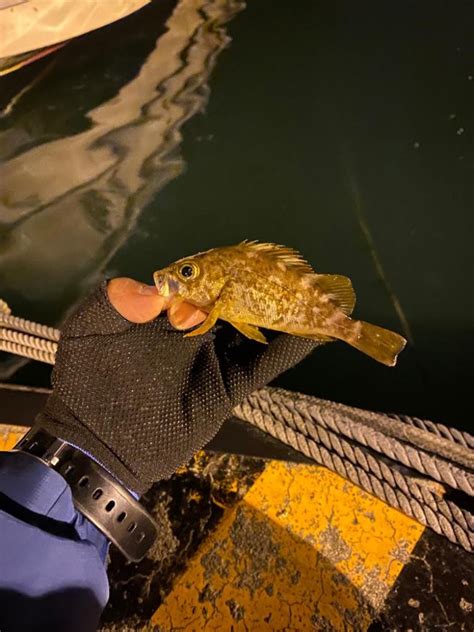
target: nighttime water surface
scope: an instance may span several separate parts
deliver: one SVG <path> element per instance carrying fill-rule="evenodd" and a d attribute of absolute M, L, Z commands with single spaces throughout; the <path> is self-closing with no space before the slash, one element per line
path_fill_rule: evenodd
<path fill-rule="evenodd" d="M 388 369 L 340 343 L 327 345 L 277 382 L 288 388 L 371 409 L 402 412 L 469 428 L 473 347 L 472 173 L 473 81 L 472 3 L 421 2 L 413 4 L 281 2 L 158 1 L 121 22 L 81 38 L 50 57 L 0 81 L 0 294 L 18 315 L 57 326 L 79 299 L 105 276 L 126 275 L 151 283 L 154 270 L 183 255 L 248 238 L 285 244 L 301 251 L 318 272 L 349 275 L 357 292 L 356 317 L 402 332 L 411 341 L 395 369 Z M 48 385 L 48 368 L 2 356 L 1 377 L 23 384 Z"/>

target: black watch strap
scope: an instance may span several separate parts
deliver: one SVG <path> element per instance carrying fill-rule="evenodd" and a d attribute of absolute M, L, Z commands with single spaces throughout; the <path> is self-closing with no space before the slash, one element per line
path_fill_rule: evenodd
<path fill-rule="evenodd" d="M 51 435 L 42 428 L 33 428 L 15 445 L 14 450 L 26 452 L 38 458 L 47 465 L 60 473 L 71 487 L 74 504 L 98 529 L 112 541 L 128 560 L 138 562 L 143 558 L 157 537 L 157 526 L 152 517 L 139 502 L 102 467 L 78 449 Z"/>

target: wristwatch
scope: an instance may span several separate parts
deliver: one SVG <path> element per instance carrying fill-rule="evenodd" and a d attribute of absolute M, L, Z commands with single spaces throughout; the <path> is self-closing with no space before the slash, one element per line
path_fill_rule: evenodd
<path fill-rule="evenodd" d="M 70 486 L 75 507 L 95 525 L 130 561 L 137 562 L 143 558 L 156 539 L 158 531 L 155 521 L 142 505 L 101 466 L 77 448 L 54 436 L 41 428 L 33 428 L 16 444 L 13 450 L 27 453 L 42 461 L 46 465 L 60 473 Z"/>

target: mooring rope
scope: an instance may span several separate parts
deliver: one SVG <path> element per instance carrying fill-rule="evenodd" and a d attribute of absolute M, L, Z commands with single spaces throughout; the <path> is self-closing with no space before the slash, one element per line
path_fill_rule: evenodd
<path fill-rule="evenodd" d="M 19 331 L 56 342 L 59 340 L 60 335 L 60 331 L 57 329 L 43 325 L 17 317 L 11 315 L 11 311 L 8 305 L 4 300 L 0 299 L 0 327 L 2 327 Z M 33 341 L 30 346 L 36 349 L 35 344 Z"/>
<path fill-rule="evenodd" d="M 255 392 L 234 410 L 234 414 L 295 449 L 314 461 L 349 480 L 358 486 L 470 552 L 474 552 L 474 515 L 463 506 L 470 503 L 456 503 L 445 487 L 451 488 L 467 498 L 474 496 L 474 438 L 468 433 L 437 423 L 407 416 L 377 413 L 275 388 L 264 388 Z M 54 364 L 60 330 L 12 316 L 7 304 L 0 299 L 0 350 Z"/>
<path fill-rule="evenodd" d="M 333 471 L 425 525 L 471 552 L 474 551 L 474 516 L 457 506 L 454 502 L 443 500 L 443 487 L 437 493 L 432 489 L 433 481 L 428 478 L 414 478 L 409 469 L 402 470 L 398 463 L 391 463 L 382 456 L 352 443 L 317 425 L 300 427 L 296 429 L 289 422 L 288 417 L 278 419 L 278 404 L 267 413 L 259 407 L 254 394 L 234 410 L 236 416 L 252 424 L 318 463 Z M 262 389 L 266 398 L 271 397 L 271 389 Z"/>
<path fill-rule="evenodd" d="M 403 422 L 445 438 L 455 443 L 474 449 L 474 437 L 466 432 L 461 431 L 455 428 L 451 428 L 439 423 L 427 420 L 423 420 L 415 417 L 410 417 L 403 415 L 397 415 L 387 414 L 388 417 L 398 419 Z"/>
<path fill-rule="evenodd" d="M 386 416 L 296 393 L 290 393 L 281 389 L 264 389 L 253 394 L 250 399 L 254 407 L 270 413 L 296 430 L 304 432 L 319 425 L 339 435 L 345 436 L 429 477 L 465 492 L 470 495 L 474 495 L 474 472 L 468 472 L 465 468 L 473 467 L 473 451 L 460 445 L 451 443 L 447 440 L 408 426 L 408 430 L 416 430 L 420 440 L 418 446 L 412 434 L 407 440 L 401 421 L 398 427 L 391 427 L 398 422 L 391 417 L 389 423 Z M 398 432 L 401 425 L 403 430 Z M 441 453 L 443 458 L 437 457 Z"/>
<path fill-rule="evenodd" d="M 56 353 L 57 343 L 50 340 L 26 334 L 15 330 L 2 328 L 2 334 L 1 332 L 2 339 L 23 346 L 28 347 L 47 352 L 53 355 Z"/>
<path fill-rule="evenodd" d="M 55 356 L 54 355 L 38 349 L 28 346 L 26 346 L 0 339 L 0 351 L 6 352 L 47 363 L 50 364 L 54 364 L 55 360 Z"/>
<path fill-rule="evenodd" d="M 60 334 L 59 330 L 17 317 L 11 315 L 11 311 L 8 305 L 4 300 L 0 299 L 0 351 L 11 353 L 50 364 L 54 364 L 55 360 L 55 355 Z"/>

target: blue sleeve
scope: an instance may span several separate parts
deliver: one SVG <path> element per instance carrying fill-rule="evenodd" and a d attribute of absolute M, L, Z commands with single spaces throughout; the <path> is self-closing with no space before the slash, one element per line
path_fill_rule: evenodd
<path fill-rule="evenodd" d="M 12 452 L 0 452 L 0 630 L 14 632 L 27 630 L 31 632 L 49 630 L 75 632 L 89 632 L 97 629 L 102 611 L 108 601 L 109 589 L 105 565 L 109 542 L 99 530 L 74 508 L 70 488 L 61 475 L 28 454 Z"/>

